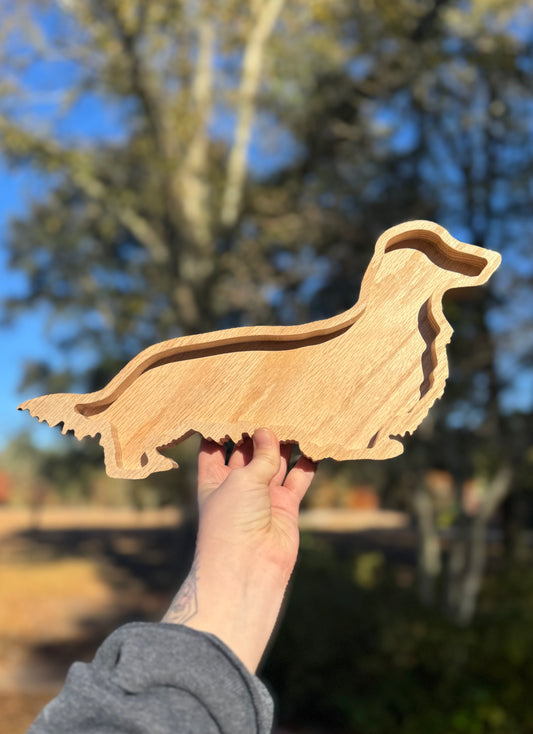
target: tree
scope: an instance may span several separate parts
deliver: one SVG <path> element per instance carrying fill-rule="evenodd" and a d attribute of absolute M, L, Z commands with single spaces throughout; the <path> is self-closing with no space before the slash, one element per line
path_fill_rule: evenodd
<path fill-rule="evenodd" d="M 361 248 L 352 253 L 349 242 L 342 240 L 341 225 L 357 239 L 360 231 L 398 215 L 437 218 L 469 241 L 504 251 L 505 277 L 513 279 L 516 290 L 530 284 L 513 262 L 519 252 L 530 251 L 530 206 L 522 193 L 531 187 L 532 163 L 528 142 L 531 113 L 531 68 L 528 64 L 532 34 L 531 10 L 523 3 L 473 3 L 462 6 L 444 2 L 428 4 L 416 21 L 400 3 L 394 10 L 373 4 L 371 21 L 364 19 L 364 8 L 351 16 L 362 53 L 350 71 L 344 70 L 316 82 L 314 125 L 300 121 L 307 157 L 302 157 L 298 175 L 310 185 L 296 189 L 299 200 L 313 198 L 317 210 L 331 191 L 337 195 L 334 222 L 335 259 L 343 265 L 331 274 L 315 303 L 335 298 L 345 307 L 351 298 L 351 282 Z M 422 482 L 428 464 L 445 462 L 459 487 L 471 471 L 485 486 L 480 510 L 472 520 L 458 513 L 458 539 L 451 554 L 447 600 L 453 617 L 467 622 L 473 614 L 484 567 L 487 526 L 514 485 L 515 470 L 525 464 L 521 438 L 509 432 L 505 417 L 509 390 L 517 373 L 528 366 L 516 347 L 527 326 L 523 317 L 514 320 L 515 301 L 499 287 L 473 293 L 459 303 L 449 302 L 448 311 L 457 331 L 452 347 L 453 376 L 444 403 L 434 408 L 431 419 L 417 436 L 419 450 L 410 451 L 409 460 L 419 466 L 413 494 L 421 532 L 420 556 L 423 596 L 428 599 L 442 568 L 433 502 Z M 457 427 L 465 425 L 478 440 L 460 444 Z M 374 72 L 387 67 L 375 49 L 382 47 L 392 72 L 383 79 Z M 389 127 L 381 139 L 375 128 L 378 121 Z M 514 367 L 506 376 L 501 369 L 504 359 Z M 442 447 L 447 442 L 455 447 L 443 458 Z M 316 176 L 320 160 L 326 170 Z M 363 53 L 373 44 L 374 55 Z M 314 224 L 314 238 L 321 229 Z M 524 24 L 518 33 L 518 18 Z"/>
<path fill-rule="evenodd" d="M 330 315 L 352 305 L 374 241 L 387 226 L 411 218 L 437 219 L 460 238 L 502 250 L 505 264 L 496 287 L 447 305 L 456 333 L 450 361 L 454 368 L 446 395 L 420 436 L 420 472 L 441 459 L 443 439 L 451 446 L 465 426 L 477 438 L 464 457 L 456 450 L 445 459 L 456 480 L 473 470 L 496 480 L 486 522 L 501 500 L 499 473 L 522 462 L 513 439 L 502 440 L 514 376 L 531 368 L 523 333 L 530 322 L 509 296 L 511 287 L 529 302 L 530 276 L 519 267 L 530 254 L 530 197 L 533 169 L 530 147 L 533 20 L 526 0 L 413 0 L 332 1 L 272 0 L 254 3 L 99 0 L 38 3 L 27 0 L 3 11 L 1 68 L 6 81 L 0 92 L 0 144 L 7 160 L 32 166 L 47 179 L 46 192 L 11 229 L 10 264 L 28 275 L 28 297 L 9 299 L 6 309 L 12 315 L 45 302 L 57 323 L 52 336 L 63 349 L 85 350 L 84 366 L 72 359 L 62 376 L 53 375 L 60 389 L 101 387 L 111 372 L 146 344 L 178 334 L 246 323 L 301 321 Z M 41 363 L 28 370 L 26 380 L 50 388 L 51 370 Z M 45 72 L 54 72 L 53 99 L 34 99 Z M 101 120 L 81 137 L 82 106 L 91 105 Z M 495 461 L 483 463 L 481 445 Z"/>
<path fill-rule="evenodd" d="M 122 359 L 149 342 L 180 333 L 210 328 L 233 311 L 220 294 L 246 286 L 249 313 L 260 299 L 248 282 L 254 279 L 254 263 L 241 258 L 240 272 L 229 271 L 223 254 L 235 239 L 246 181 L 248 153 L 266 47 L 284 2 L 276 0 L 253 4 L 243 13 L 236 2 L 203 4 L 106 0 L 92 3 L 70 2 L 41 6 L 28 2 L 7 13 L 14 34 L 6 33 L 4 71 L 6 78 L 18 64 L 24 67 L 3 97 L 0 131 L 3 153 L 10 161 L 28 163 L 49 176 L 50 186 L 44 199 L 35 202 L 29 216 L 13 225 L 11 265 L 26 272 L 29 282 L 28 298 L 12 299 L 6 306 L 13 311 L 32 307 L 41 300 L 53 304 L 54 318 L 70 327 L 59 341 L 62 347 L 87 345 L 97 350 L 98 361 Z M 47 132 L 31 115 L 34 109 L 30 77 L 36 70 L 57 72 L 60 82 L 50 93 L 57 97 Z M 101 122 L 91 140 L 69 132 L 69 118 L 79 125 L 81 109 L 91 99 L 99 116 L 112 109 L 114 134 L 106 139 Z M 232 140 L 224 142 L 214 119 L 234 114 L 237 126 Z M 28 13 L 33 21 L 22 43 L 14 33 L 27 26 Z M 238 14 L 238 24 L 226 22 Z"/>

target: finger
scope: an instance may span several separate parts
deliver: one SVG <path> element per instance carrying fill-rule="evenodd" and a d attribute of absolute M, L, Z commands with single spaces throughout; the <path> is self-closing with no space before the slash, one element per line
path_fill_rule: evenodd
<path fill-rule="evenodd" d="M 199 487 L 209 486 L 219 481 L 220 474 L 225 465 L 225 446 L 206 439 L 202 438 L 198 456 L 198 483 Z"/>
<path fill-rule="evenodd" d="M 231 455 L 228 465 L 230 469 L 240 468 L 247 465 L 251 461 L 253 454 L 253 440 L 248 436 L 246 436 L 240 445 L 235 448 Z"/>
<path fill-rule="evenodd" d="M 253 437 L 253 457 L 245 469 L 250 474 L 251 478 L 257 482 L 268 485 L 279 471 L 281 463 L 279 442 L 273 432 L 265 428 L 260 428 L 255 431 Z"/>
<path fill-rule="evenodd" d="M 299 503 L 303 499 L 315 475 L 318 464 L 312 461 L 306 457 L 302 456 L 287 476 L 283 485 L 292 492 L 297 497 Z"/>
<path fill-rule="evenodd" d="M 278 471 L 274 477 L 273 476 L 272 484 L 277 485 L 282 485 L 286 475 L 292 450 L 292 444 L 284 444 L 280 444 L 280 466 Z"/>

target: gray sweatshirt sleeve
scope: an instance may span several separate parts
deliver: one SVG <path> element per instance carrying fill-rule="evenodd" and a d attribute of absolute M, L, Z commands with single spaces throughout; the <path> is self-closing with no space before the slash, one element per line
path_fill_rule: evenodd
<path fill-rule="evenodd" d="M 180 625 L 136 623 L 121 627 L 106 639 L 98 650 L 92 663 L 76 663 L 71 666 L 63 691 L 45 707 L 29 730 L 28 734 L 264 734 L 271 732 L 273 707 L 272 700 L 264 685 L 250 673 L 229 648 L 216 637 Z"/>

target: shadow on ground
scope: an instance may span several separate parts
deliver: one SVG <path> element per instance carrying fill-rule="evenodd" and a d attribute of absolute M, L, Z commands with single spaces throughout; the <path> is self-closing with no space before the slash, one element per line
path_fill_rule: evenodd
<path fill-rule="evenodd" d="M 33 679 L 62 680 L 72 660 L 90 660 L 97 647 L 107 634 L 121 625 L 133 621 L 158 621 L 166 610 L 173 596 L 185 578 L 192 563 L 197 525 L 196 517 L 191 517 L 176 527 L 149 527 L 120 529 L 100 528 L 36 529 L 20 532 L 13 536 L 11 543 L 16 550 L 15 557 L 19 560 L 39 562 L 78 558 L 89 560 L 97 566 L 99 576 L 112 593 L 112 602 L 102 613 L 82 615 L 76 622 L 80 632 L 74 639 L 53 641 L 33 645 L 28 652 L 28 665 Z M 308 532 L 304 534 L 301 553 L 303 566 L 311 548 L 326 548 L 343 564 L 360 555 L 370 553 L 379 547 L 379 565 L 388 564 L 410 575 L 415 561 L 412 534 L 395 530 L 379 530 L 344 533 Z M 348 578 L 346 583 L 352 586 L 353 580 Z"/>
<path fill-rule="evenodd" d="M 413 594 L 415 545 L 412 531 L 383 529 L 352 532 L 305 532 L 283 619 L 261 674 L 274 693 L 281 726 L 292 734 L 362 734 L 371 731 L 375 734 L 440 734 L 443 730 L 473 734 L 531 734 L 533 730 L 533 702 L 529 692 L 533 684 L 530 653 L 533 648 L 533 627 L 530 622 L 533 599 L 533 580 L 529 569 L 495 569 L 486 585 L 476 623 L 469 628 L 457 628 L 436 609 L 421 608 Z M 131 529 L 90 528 L 23 532 L 11 537 L 16 558 L 37 563 L 77 558 L 91 561 L 110 596 L 105 609 L 79 615 L 77 636 L 33 644 L 28 652 L 29 667 L 60 681 L 73 660 L 89 660 L 106 634 L 127 621 L 158 621 L 190 568 L 197 526 L 192 519 L 176 528 L 146 527 Z"/>

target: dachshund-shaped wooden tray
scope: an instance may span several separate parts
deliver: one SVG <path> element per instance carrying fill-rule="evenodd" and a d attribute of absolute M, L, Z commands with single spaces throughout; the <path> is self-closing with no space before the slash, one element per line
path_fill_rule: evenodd
<path fill-rule="evenodd" d="M 149 347 L 132 359 L 102 390 L 87 394 L 55 394 L 28 400 L 18 407 L 52 426 L 63 423 L 63 433 L 72 430 L 78 439 L 99 434 L 109 476 L 137 479 L 178 466 L 174 461 L 160 452 L 196 432 L 221 444 L 230 438 L 237 443 L 263 425 L 273 430 L 281 442 L 298 443 L 302 453 L 315 461 L 325 457 L 336 459 L 386 459 L 403 453 L 402 435 L 413 432 L 443 392 L 448 373 L 446 346 L 453 332 L 442 311 L 442 296 L 448 289 L 483 285 L 500 264 L 500 254 L 455 240 L 443 227 L 427 221 L 412 221 L 388 229 L 379 239 L 365 276 L 357 304 L 340 315 L 316 322 L 286 327 L 244 327 L 173 339 Z"/>

